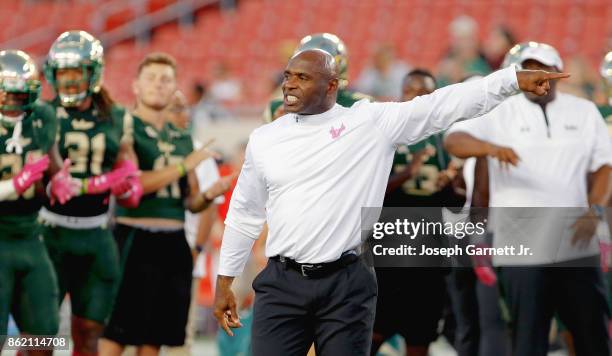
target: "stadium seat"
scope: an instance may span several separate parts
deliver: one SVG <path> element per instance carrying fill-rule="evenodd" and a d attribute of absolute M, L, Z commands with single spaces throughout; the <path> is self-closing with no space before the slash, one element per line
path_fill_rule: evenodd
<path fill-rule="evenodd" d="M 367 63 L 375 49 L 382 43 L 395 44 L 398 56 L 409 63 L 434 68 L 448 46 L 448 25 L 457 15 L 466 14 L 478 20 L 481 39 L 485 39 L 489 32 L 500 20 L 513 31 L 519 40 L 541 40 L 559 47 L 560 51 L 583 52 L 594 65 L 598 63 L 606 42 L 606 36 L 612 29 L 612 8 L 607 0 L 543 0 L 526 2 L 515 0 L 468 1 L 462 0 L 411 0 L 401 1 L 379 0 L 362 1 L 342 0 L 297 0 L 287 1 L 265 0 L 238 0 L 236 12 L 222 13 L 218 6 L 206 6 L 195 13 L 195 25 L 191 28 L 179 28 L 178 23 L 169 23 L 156 28 L 150 44 L 121 43 L 107 49 L 107 62 L 113 73 L 107 76 L 107 83 L 120 100 L 131 98 L 130 89 L 125 86 L 122 68 L 137 64 L 144 54 L 152 50 L 164 50 L 177 56 L 189 72 L 195 70 L 204 77 L 208 77 L 215 63 L 225 61 L 237 68 L 236 72 L 251 83 L 262 82 L 267 83 L 280 66 L 276 48 L 286 40 L 297 40 L 308 33 L 327 31 L 337 33 L 347 44 L 351 60 L 350 75 L 353 80 Z M 95 9 L 110 0 L 101 0 L 94 3 L 74 0 L 61 2 L 38 1 L 34 2 L 0 1 L 0 13 L 29 13 L 28 21 L 18 18 L 0 17 L 0 43 L 25 33 L 45 27 L 57 32 L 73 28 L 91 29 Z M 115 28 L 133 19 L 135 15 L 127 2 L 125 7 L 110 14 L 105 23 L 106 30 Z M 44 56 L 52 38 L 25 49 L 38 57 Z M 156 11 L 175 2 L 177 0 L 148 0 L 146 11 Z M 266 84 L 254 87 L 252 100 L 264 100 Z M 334 11 L 341 6 L 344 11 Z"/>

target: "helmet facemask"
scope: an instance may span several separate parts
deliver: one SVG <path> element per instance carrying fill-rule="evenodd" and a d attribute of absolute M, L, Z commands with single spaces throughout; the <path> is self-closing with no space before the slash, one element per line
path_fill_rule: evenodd
<path fill-rule="evenodd" d="M 28 55 L 21 51 L 15 50 L 0 51 L 0 90 L 4 93 L 5 97 L 0 106 L 0 117 L 2 121 L 10 124 L 18 121 L 24 118 L 28 112 L 32 110 L 34 104 L 40 95 L 41 85 L 38 79 L 38 73 L 34 64 Z"/>
<path fill-rule="evenodd" d="M 0 113 L 3 118 L 18 117 L 32 110 L 34 103 L 39 97 L 41 88 L 39 80 L 34 80 L 28 83 L 23 81 L 19 78 L 0 78 L 0 90 L 4 92 L 6 96 L 0 108 Z"/>
<path fill-rule="evenodd" d="M 93 68 L 87 65 L 82 65 L 78 67 L 67 67 L 59 68 L 53 71 L 53 82 L 51 83 L 60 100 L 61 105 L 67 107 L 72 107 L 79 106 L 93 92 L 92 87 L 92 80 L 94 79 L 92 74 Z M 67 69 L 73 69 L 80 73 L 80 78 L 74 79 L 59 79 L 58 72 Z"/>
<path fill-rule="evenodd" d="M 47 65 L 45 67 L 45 74 L 49 82 L 53 87 L 60 100 L 61 105 L 65 107 L 75 107 L 84 102 L 86 98 L 94 93 L 99 91 L 100 87 L 100 71 L 98 67 L 90 64 L 81 64 L 76 66 L 58 65 Z M 81 74 L 79 79 L 58 79 L 58 70 L 73 69 L 80 71 Z M 77 92 L 73 92 L 73 88 L 77 88 Z"/>
<path fill-rule="evenodd" d="M 27 112 L 31 110 L 31 106 L 30 99 L 31 94 L 23 92 L 5 92 L 6 94 L 3 104 L 0 108 L 0 120 L 4 123 L 9 124 L 10 127 L 15 123 L 22 120 L 26 115 Z"/>
<path fill-rule="evenodd" d="M 103 66 L 103 49 L 100 41 L 96 39 L 88 33 L 83 31 L 68 31 L 59 36 L 52 46 L 45 64 L 44 72 L 47 80 L 54 88 L 60 100 L 61 105 L 65 107 L 75 107 L 81 105 L 89 96 L 100 91 Z M 64 70 L 68 71 L 72 70 L 80 71 L 81 76 L 78 79 L 58 80 L 58 72 Z M 74 87 L 78 89 L 74 93 Z"/>
<path fill-rule="evenodd" d="M 0 125 L 13 128 L 12 136 L 6 140 L 5 152 L 19 154 L 23 154 L 22 137 L 23 119 L 33 110 L 33 106 L 39 96 L 41 87 L 38 78 L 38 72 L 33 61 L 25 52 L 17 50 L 0 51 L 0 89 L 4 94 L 0 108 Z"/>

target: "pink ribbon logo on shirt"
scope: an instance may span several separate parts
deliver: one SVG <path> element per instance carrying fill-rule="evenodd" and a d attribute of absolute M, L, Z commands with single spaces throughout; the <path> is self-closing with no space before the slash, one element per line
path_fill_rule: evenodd
<path fill-rule="evenodd" d="M 331 138 L 334 139 L 338 138 L 341 134 L 342 132 L 345 128 L 344 124 L 342 123 L 340 127 L 338 128 L 337 129 L 332 126 L 332 127 L 330 130 Z"/>

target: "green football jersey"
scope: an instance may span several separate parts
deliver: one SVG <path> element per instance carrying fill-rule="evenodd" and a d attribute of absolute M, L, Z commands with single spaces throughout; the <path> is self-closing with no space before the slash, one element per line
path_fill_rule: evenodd
<path fill-rule="evenodd" d="M 429 198 L 433 197 L 438 191 L 436 185 L 440 172 L 446 169 L 451 160 L 451 156 L 443 149 L 443 134 L 439 133 L 431 136 L 415 144 L 408 146 L 403 145 L 398 148 L 394 157 L 393 166 L 391 174 L 397 174 L 408 168 L 413 158 L 413 155 L 420 151 L 429 147 L 432 154 L 424 157 L 425 161 L 418 172 L 415 177 L 407 181 L 399 188 L 395 191 L 390 193 L 390 197 L 395 202 L 401 203 L 403 201 L 409 206 L 416 206 L 413 204 L 424 204 L 429 203 Z M 431 201 L 435 206 L 437 202 Z"/>
<path fill-rule="evenodd" d="M 182 162 L 185 157 L 193 151 L 192 138 L 188 132 L 177 128 L 170 123 L 166 123 L 160 131 L 134 115 L 134 148 L 139 160 L 139 168 L 143 171 L 153 171 Z M 183 199 L 188 193 L 187 177 L 186 176 L 177 181 L 172 183 L 158 191 L 143 196 L 138 207 L 134 209 L 129 209 L 118 207 L 117 216 L 136 217 L 161 218 L 174 219 L 183 221 L 185 209 L 183 203 Z"/>
<path fill-rule="evenodd" d="M 609 136 L 612 137 L 612 106 L 610 105 L 605 105 L 603 106 L 599 106 L 598 108 L 606 123 L 607 124 Z"/>
<path fill-rule="evenodd" d="M 340 105 L 346 107 L 350 107 L 356 102 L 363 99 L 367 99 L 373 101 L 372 97 L 358 92 L 355 92 L 345 89 L 338 90 L 337 98 L 336 102 Z M 274 113 L 279 107 L 283 105 L 283 98 L 272 99 L 264 113 L 264 122 L 271 122 Z"/>
<path fill-rule="evenodd" d="M 58 125 L 58 133 L 57 138 L 60 155 L 71 160 L 70 172 L 73 177 L 81 179 L 99 175 L 112 170 L 117 158 L 121 143 L 125 140 L 132 140 L 132 117 L 124 108 L 115 105 L 111 108 L 110 117 L 102 118 L 94 104 L 88 110 L 80 111 L 76 109 L 63 107 L 56 98 L 51 104 L 55 108 Z M 61 215 L 82 217 L 102 215 L 108 211 L 108 200 L 110 192 L 99 194 L 89 194 L 75 197 L 63 205 L 57 204 L 51 206 L 47 204 L 47 209 Z"/>
<path fill-rule="evenodd" d="M 54 111 L 51 106 L 41 101 L 36 101 L 31 113 L 22 120 L 21 144 L 24 151 L 20 154 L 14 152 L 7 152 L 7 141 L 12 137 L 15 126 L 7 122 L 0 122 L 0 171 L 2 180 L 10 179 L 20 172 L 28 156 L 36 158 L 46 154 L 54 144 L 57 129 Z M 35 184 L 20 196 L 14 195 L 8 199 L 0 202 L 0 234 L 22 233 L 36 226 L 38 212 L 43 203 L 43 195 L 35 193 Z"/>

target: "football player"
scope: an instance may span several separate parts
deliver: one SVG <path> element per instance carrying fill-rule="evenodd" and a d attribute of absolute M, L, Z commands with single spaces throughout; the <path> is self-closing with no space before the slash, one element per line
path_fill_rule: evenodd
<path fill-rule="evenodd" d="M 347 49 L 343 41 L 336 35 L 329 33 L 318 33 L 309 35 L 301 39 L 300 43 L 295 53 L 305 50 L 312 49 L 321 49 L 331 54 L 335 59 L 338 67 L 339 79 L 339 88 L 337 98 L 337 103 L 346 107 L 350 107 L 356 102 L 365 98 L 372 100 L 368 95 L 352 91 L 347 89 L 348 83 L 348 54 Z M 283 98 L 279 97 L 270 102 L 264 113 L 264 122 L 270 122 L 283 115 Z"/>
<path fill-rule="evenodd" d="M 375 355 L 383 342 L 397 332 L 405 338 L 408 355 L 427 355 L 429 344 L 438 337 L 437 331 L 444 307 L 446 294 L 445 281 L 446 269 L 434 268 L 376 268 L 379 295 L 374 326 L 371 355 Z M 457 174 L 450 157 L 443 147 L 442 134 L 435 134 L 411 146 L 400 146 L 396 152 L 392 171 L 388 182 L 384 207 L 429 207 L 430 214 L 436 213 L 440 216 L 428 217 L 441 221 L 441 207 L 453 205 L 451 201 L 455 196 L 451 183 Z M 402 84 L 402 101 L 409 101 L 418 96 L 430 94 L 436 89 L 436 80 L 428 70 L 416 69 L 405 75 Z M 396 283 L 402 279 L 409 280 L 420 289 L 418 293 L 406 289 L 405 285 Z M 415 221 L 422 217 L 408 216 Z"/>
<path fill-rule="evenodd" d="M 108 226 L 110 190 L 115 189 L 119 204 L 137 204 L 140 190 L 132 146 L 132 117 L 122 108 L 114 104 L 105 88 L 101 84 L 103 65 L 103 50 L 101 42 L 85 31 L 69 31 L 60 35 L 51 46 L 45 66 L 46 79 L 54 88 L 56 96 L 50 103 L 54 108 L 58 125 L 57 139 L 61 156 L 71 160 L 70 173 L 81 182 L 80 194 L 65 205 L 47 205 L 41 209 L 40 216 L 44 223 L 43 234 L 49 255 L 55 268 L 58 278 L 60 305 L 66 293 L 70 294 L 72 311 L 71 330 L 74 347 L 73 355 L 97 355 L 97 344 L 105 323 L 110 314 L 119 276 L 119 257 L 112 233 Z M 123 182 L 130 186 L 119 192 Z"/>
<path fill-rule="evenodd" d="M 62 165 L 55 141 L 56 131 L 56 121 L 53 108 L 39 100 L 40 86 L 37 69 L 33 61 L 26 53 L 16 50 L 0 51 L 0 171 L 2 175 L 0 183 L 0 350 L 4 341 L 3 336 L 7 334 L 8 314 L 12 314 L 22 335 L 54 335 L 58 332 L 59 316 L 57 300 L 58 293 L 55 273 L 40 236 L 40 227 L 37 222 L 37 216 L 45 195 L 45 190 L 39 183 L 46 176 L 55 173 L 47 189 L 53 202 L 63 204 L 77 192 L 68 172 L 69 160 Z M 52 351 L 36 350 L 28 353 L 32 355 L 52 354 Z"/>
<path fill-rule="evenodd" d="M 158 354 L 160 346 L 180 346 L 184 344 L 190 299 L 193 263 L 191 251 L 185 237 L 184 227 L 185 209 L 195 213 L 206 209 L 222 191 L 208 190 L 201 194 L 193 169 L 202 161 L 211 156 L 206 146 L 194 152 L 191 136 L 168 121 L 166 108 L 170 103 L 177 88 L 176 77 L 176 65 L 173 57 L 160 53 L 151 53 L 140 64 L 132 87 L 138 103 L 132 113 L 134 118 L 134 147 L 142 173 L 140 177 L 144 194 L 138 208 L 118 208 L 115 234 L 122 252 L 122 278 L 112 315 L 104 333 L 105 338 L 101 344 L 101 353 L 108 355 L 120 355 L 125 345 L 137 345 L 139 354 Z"/>
<path fill-rule="evenodd" d="M 602 115 L 608 124 L 609 128 L 612 123 L 612 51 L 609 51 L 605 56 L 601 64 L 600 69 L 600 73 L 604 80 L 604 88 L 606 96 L 607 101 L 607 105 L 602 105 L 598 107 Z"/>
<path fill-rule="evenodd" d="M 217 204 L 225 203 L 225 199 L 222 195 L 214 198 L 214 204 L 210 204 L 204 211 L 198 214 L 194 214 L 188 211 L 185 212 L 185 234 L 192 251 L 194 264 L 190 309 L 187 330 L 187 338 L 184 346 L 164 349 L 164 355 L 175 356 L 190 355 L 196 329 L 196 302 L 198 289 L 203 273 L 205 261 L 202 253 L 210 235 L 213 224 L 217 215 Z M 201 191 L 209 189 L 220 189 L 225 193 L 231 186 L 232 181 L 236 175 L 220 178 L 218 169 L 214 158 L 209 158 L 198 165 L 194 171 L 198 180 L 199 187 Z M 177 91 L 167 109 L 169 119 L 176 127 L 189 133 L 190 119 L 187 100 L 181 91 Z M 194 148 L 200 148 L 202 144 L 194 139 Z M 212 187 L 216 184 L 222 187 Z"/>
<path fill-rule="evenodd" d="M 605 93 L 606 104 L 597 106 L 599 110 L 606 122 L 608 129 L 608 134 L 612 139 L 612 51 L 609 51 L 604 57 L 600 66 L 600 73 L 603 79 L 603 86 Z M 606 273 L 606 277 L 608 282 L 608 290 L 609 294 L 608 301 L 609 306 L 612 310 L 612 273 L 609 269 L 610 259 L 612 256 L 612 241 L 610 241 L 610 237 L 612 237 L 612 200 L 608 202 L 608 206 L 606 210 L 606 218 L 608 225 L 609 237 L 607 241 L 600 241 L 602 267 Z M 610 321 L 608 327 L 609 333 L 612 337 L 612 321 Z"/>

